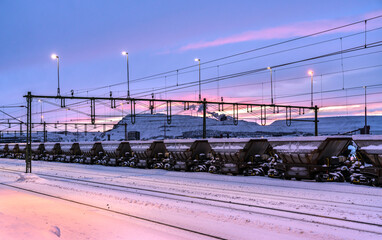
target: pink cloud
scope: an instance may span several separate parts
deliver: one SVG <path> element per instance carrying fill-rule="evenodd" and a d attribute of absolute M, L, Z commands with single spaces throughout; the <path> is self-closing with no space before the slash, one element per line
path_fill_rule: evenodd
<path fill-rule="evenodd" d="M 214 47 L 228 44 L 244 42 L 258 40 L 281 39 L 285 38 L 298 37 L 322 31 L 344 25 L 354 21 L 355 20 L 324 20 L 309 22 L 303 22 L 287 25 L 258 30 L 250 31 L 226 37 L 219 38 L 211 41 L 203 41 L 196 43 L 192 43 L 184 46 L 179 49 L 181 51 L 185 51 L 210 47 Z M 364 29 L 364 24 L 358 24 L 337 30 L 335 32 L 350 32 Z M 381 15 L 382 11 L 375 12 L 369 13 L 357 19 L 363 19 Z M 329 33 L 333 33 L 333 31 Z"/>

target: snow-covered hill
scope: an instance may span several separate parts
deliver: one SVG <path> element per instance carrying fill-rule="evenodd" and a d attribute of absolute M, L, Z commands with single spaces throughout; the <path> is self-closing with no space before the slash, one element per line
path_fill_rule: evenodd
<path fill-rule="evenodd" d="M 147 114 L 137 115 L 135 125 L 131 124 L 129 115 L 122 120 L 111 130 L 101 135 L 99 140 L 107 140 L 109 134 L 111 140 L 120 140 L 124 138 L 125 134 L 124 124 L 127 123 L 127 131 L 139 131 L 141 135 L 141 139 L 161 139 L 165 136 L 168 138 L 196 138 L 202 136 L 202 118 L 193 116 L 177 115 L 172 116 L 172 122 L 169 126 L 166 122 L 166 116 L 162 114 L 151 115 Z M 220 116 L 215 115 L 215 118 L 207 118 L 207 136 L 212 137 L 227 136 L 227 134 L 231 137 L 249 137 L 264 136 L 287 135 L 314 135 L 314 124 L 311 122 L 300 122 L 293 121 L 290 127 L 286 126 L 285 120 L 278 120 L 267 126 L 262 126 L 254 122 L 239 120 L 238 125 L 234 125 L 232 120 L 229 116 L 226 121 L 222 121 Z M 337 134 L 355 130 L 364 126 L 364 117 L 360 116 L 352 116 L 348 117 L 332 117 L 319 119 L 319 135 Z M 368 123 L 371 127 L 371 133 L 376 134 L 382 134 L 382 116 L 369 116 Z"/>
<path fill-rule="evenodd" d="M 167 124 L 165 114 L 141 114 L 136 116 L 136 123 L 132 125 L 130 115 L 125 116 L 114 128 L 106 132 L 89 132 L 86 134 L 83 132 L 70 132 L 66 135 L 62 132 L 48 132 L 48 141 L 52 142 L 71 141 L 69 142 L 88 141 L 115 140 L 125 140 L 125 123 L 127 123 L 127 132 L 134 131 L 140 132 L 140 138 L 144 140 L 151 139 L 176 138 L 200 138 L 202 135 L 202 118 L 197 116 L 173 115 L 171 120 L 171 124 Z M 288 127 L 285 120 L 278 120 L 269 125 L 262 126 L 254 122 L 239 120 L 238 125 L 234 125 L 232 118 L 228 116 L 224 116 L 213 113 L 212 117 L 207 119 L 207 137 L 239 137 L 296 136 L 307 136 L 314 134 L 314 122 L 295 121 Z M 364 127 L 364 116 L 347 116 L 345 117 L 335 117 L 319 118 L 318 130 L 320 135 L 331 135 L 344 133 Z M 369 116 L 368 123 L 371 127 L 371 134 L 382 134 L 382 116 Z M 8 137 L 8 142 L 19 142 L 25 141 L 25 135 L 15 139 L 13 134 L 3 134 L 3 141 Z M 33 133 L 33 141 L 43 141 L 43 132 Z"/>

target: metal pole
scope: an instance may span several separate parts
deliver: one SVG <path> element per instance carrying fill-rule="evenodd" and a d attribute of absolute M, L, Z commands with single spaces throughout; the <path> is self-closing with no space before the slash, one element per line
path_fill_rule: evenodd
<path fill-rule="evenodd" d="M 315 106 L 315 110 L 314 108 L 315 116 L 315 121 L 314 119 L 315 127 L 315 136 L 318 136 L 318 108 L 316 104 Z"/>
<path fill-rule="evenodd" d="M 41 114 L 41 118 L 40 116 L 41 120 L 40 123 L 43 123 L 43 119 L 42 108 L 42 102 L 43 101 L 39 100 L 40 104 L 40 108 L 41 112 L 40 110 Z"/>
<path fill-rule="evenodd" d="M 28 92 L 27 99 L 27 129 L 26 154 L 25 158 L 26 164 L 26 173 L 30 173 L 32 172 L 31 167 L 31 156 L 30 152 L 31 148 L 31 130 L 32 132 L 31 125 L 31 120 L 32 110 L 31 112 L 32 101 L 31 92 Z"/>
<path fill-rule="evenodd" d="M 60 90 L 59 75 L 59 56 L 55 57 L 57 58 L 57 69 L 58 79 L 58 83 L 57 96 L 60 96 Z"/>
<path fill-rule="evenodd" d="M 201 101 L 201 71 L 200 58 L 198 62 L 199 62 L 199 101 Z"/>
<path fill-rule="evenodd" d="M 47 136 L 46 126 L 46 122 L 44 122 L 43 125 L 44 131 L 43 129 L 44 138 L 44 142 L 48 141 L 47 140 L 47 138 L 46 134 Z"/>
<path fill-rule="evenodd" d="M 129 140 L 128 139 L 127 132 L 127 123 L 125 123 L 124 126 L 125 137 L 125 141 Z"/>
<path fill-rule="evenodd" d="M 270 67 L 266 68 L 270 70 L 270 74 L 271 86 L 271 104 L 273 105 L 274 104 L 273 93 L 273 87 L 272 72 L 272 68 Z"/>
<path fill-rule="evenodd" d="M 311 74 L 311 107 L 313 107 L 313 74 Z"/>
<path fill-rule="evenodd" d="M 367 120 L 367 86 L 364 86 L 365 92 L 365 132 L 366 134 Z"/>
<path fill-rule="evenodd" d="M 130 98 L 129 82 L 129 64 L 128 57 L 128 53 L 126 53 L 127 61 L 127 86 L 128 88 L 127 93 L 127 97 Z"/>
<path fill-rule="evenodd" d="M 206 100 L 204 97 L 203 102 L 203 136 L 202 136 L 204 140 L 206 137 L 206 104 L 207 106 L 206 101 Z"/>

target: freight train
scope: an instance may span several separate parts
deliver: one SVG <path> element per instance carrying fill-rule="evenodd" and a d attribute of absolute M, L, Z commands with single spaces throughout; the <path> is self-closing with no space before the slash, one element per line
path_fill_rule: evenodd
<path fill-rule="evenodd" d="M 169 170 L 205 172 L 238 175 L 236 174 L 266 176 L 288 180 L 293 178 L 297 180 L 308 179 L 320 182 L 325 181 L 334 181 L 341 182 L 346 181 L 356 184 L 362 184 L 378 186 L 382 186 L 382 135 L 357 135 L 353 136 L 328 136 L 306 137 L 280 137 L 245 139 L 179 139 L 140 141 L 127 141 L 83 142 L 31 143 L 31 156 L 33 160 L 54 161 L 88 164 L 96 164 L 114 166 L 126 166 L 140 168 L 159 168 Z M 23 143 L 0 143 L 0 157 L 7 158 L 25 159 L 27 145 Z"/>

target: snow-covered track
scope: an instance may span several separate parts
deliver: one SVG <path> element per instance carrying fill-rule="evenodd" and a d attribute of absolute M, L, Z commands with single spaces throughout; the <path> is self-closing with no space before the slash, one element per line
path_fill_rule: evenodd
<path fill-rule="evenodd" d="M 163 198 L 171 200 L 182 201 L 189 203 L 199 204 L 222 208 L 226 208 L 231 210 L 248 212 L 250 213 L 264 215 L 281 218 L 319 224 L 337 228 L 341 228 L 375 234 L 382 235 L 382 228 L 382 224 L 354 220 L 316 214 L 273 207 L 250 204 L 240 202 L 230 201 L 212 198 L 202 197 L 195 195 L 155 190 L 146 188 L 134 187 L 116 184 L 81 179 L 77 179 L 70 177 L 66 177 L 41 173 L 38 175 L 58 181 L 72 182 L 72 183 L 88 185 L 94 187 L 127 192 L 143 195 L 147 195 L 152 197 Z M 17 170 L 3 168 L 2 171 L 17 173 L 22 172 Z M 381 231 L 369 230 L 370 226 L 377 229 L 381 229 Z"/>
<path fill-rule="evenodd" d="M 212 235 L 205 233 L 173 225 L 142 217 L 126 213 L 119 211 L 113 210 L 87 203 L 73 200 L 55 195 L 44 193 L 42 192 L 20 187 L 5 183 L 0 183 L 1 185 L 20 190 L 24 191 L 57 199 L 77 204 L 97 209 L 129 217 L 156 224 L 184 231 L 198 235 L 204 236 L 213 239 L 225 240 L 226 238 L 221 237 Z"/>
<path fill-rule="evenodd" d="M 214 193 L 218 192 L 220 194 L 231 194 L 250 196 L 257 199 L 262 198 L 287 201 L 296 201 L 296 198 L 293 196 L 289 196 L 281 194 L 273 194 L 260 192 L 239 190 L 235 189 L 213 187 Z M 299 202 L 304 201 L 309 204 L 323 204 L 327 206 L 330 205 L 338 207 L 338 205 L 342 205 L 346 207 L 358 207 L 363 210 L 374 211 L 382 212 L 382 206 L 374 205 L 361 204 L 328 200 L 319 199 L 303 197 L 299 197 Z M 160 181 L 156 179 L 155 182 L 155 187 L 165 187 L 169 188 L 176 187 L 180 187 L 180 185 L 183 189 L 186 185 L 188 190 L 192 189 L 196 191 L 198 190 L 209 191 L 212 189 L 209 187 L 187 183 L 182 182 L 182 183 L 164 181 Z M 108 186 L 120 187 L 138 190 L 146 191 L 150 191 L 160 193 L 164 193 L 163 191 L 153 190 L 146 188 L 142 188 L 126 187 L 125 185 L 111 184 L 102 182 L 94 181 L 82 180 L 84 182 L 99 184 L 102 184 Z M 133 180 L 135 184 L 136 183 L 144 182 L 152 185 L 152 180 L 144 179 L 136 177 L 130 177 L 129 175 L 129 180 Z M 55 175 L 51 175 L 47 174 L 39 173 L 39 175 L 47 177 L 60 178 L 76 181 L 80 181 L 80 179 L 74 179 L 74 177 L 62 177 Z M 0 170 L 16 171 L 21 173 L 22 172 L 17 170 L 6 168 L 1 168 L 0 166 Z M 181 196 L 187 196 L 184 194 L 178 194 L 169 192 L 165 192 L 165 194 L 169 194 Z M 84 173 L 79 171 L 70 171 L 70 173 Z M 232 204 L 236 204 L 233 201 L 228 201 Z M 105 176 L 101 174 L 96 175 L 99 176 Z M 105 175 L 107 176 L 110 177 L 111 175 Z M 252 204 L 247 206 L 253 206 Z M 60 173 L 62 170 L 60 168 Z"/>
<path fill-rule="evenodd" d="M 312 191 L 322 191 L 313 187 L 315 182 L 313 182 L 312 186 L 307 187 L 295 186 L 288 186 L 288 180 L 284 181 L 283 180 L 283 184 L 276 184 L 262 183 L 261 186 L 271 187 L 275 187 L 289 189 L 296 189 Z M 80 173 L 84 174 L 86 173 L 79 170 L 82 168 L 78 167 L 74 172 L 72 169 L 68 169 L 63 165 L 71 165 L 67 163 L 47 162 L 43 161 L 44 165 L 50 164 L 54 165 L 54 171 L 57 172 Z M 111 172 L 111 174 L 106 174 L 92 173 L 86 172 L 87 175 L 101 176 L 106 177 L 113 177 L 115 172 L 122 173 L 124 168 L 118 167 L 106 167 L 102 170 Z M 359 195 L 359 193 L 350 191 L 327 189 L 324 191 L 330 193 L 335 193 L 355 195 Z M 182 177 L 176 176 L 166 175 L 166 178 L 181 179 L 186 179 L 195 180 L 195 177 L 181 176 Z M 223 180 L 218 179 L 198 177 L 198 180 L 206 180 L 214 182 L 221 183 Z M 249 183 L 244 181 L 230 179 L 230 183 L 245 185 L 249 185 Z M 362 194 L 366 196 L 375 197 L 380 197 L 380 195 L 364 192 Z M 144 175 L 149 176 L 157 177 L 158 175 L 154 173 L 145 172 Z M 140 175 L 139 171 L 143 170 L 138 168 L 132 168 L 137 171 L 136 175 Z M 337 183 L 323 183 L 328 185 L 335 184 L 339 184 Z M 346 183 L 339 183 L 345 186 L 349 184 Z M 156 179 L 155 181 L 159 183 L 161 181 Z"/>

